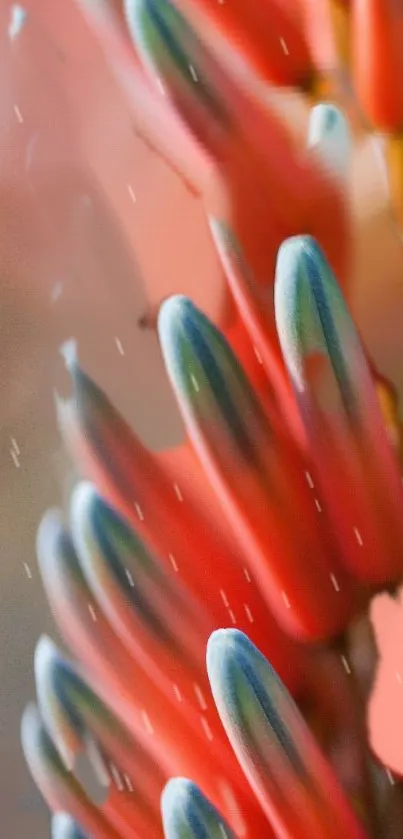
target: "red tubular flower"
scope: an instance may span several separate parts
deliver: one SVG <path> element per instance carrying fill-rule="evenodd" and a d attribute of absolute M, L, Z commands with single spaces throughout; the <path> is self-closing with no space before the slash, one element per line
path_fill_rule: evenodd
<path fill-rule="evenodd" d="M 352 4 L 352 41 L 353 73 L 356 92 L 363 112 L 373 127 L 378 130 L 393 133 L 403 130 L 403 11 L 394 0 L 355 0 Z"/>
<path fill-rule="evenodd" d="M 82 830 L 79 824 L 67 814 L 63 812 L 59 812 L 53 816 L 52 823 L 52 839 L 89 839 Z"/>
<path fill-rule="evenodd" d="M 385 432 L 385 426 L 366 355 L 335 279 L 318 245 L 309 237 L 296 237 L 283 245 L 279 254 L 276 285 L 276 318 L 283 351 L 310 441 L 310 447 L 318 482 L 333 525 L 333 531 L 340 544 L 341 559 L 358 578 L 375 585 L 380 585 L 398 580 L 403 570 L 403 495 L 399 469 Z M 312 356 L 320 363 L 319 367 L 313 375 L 309 364 Z"/>
<path fill-rule="evenodd" d="M 296 4 L 302 17 L 302 26 L 310 48 L 313 62 L 318 73 L 323 74 L 333 73 L 339 66 L 339 57 L 337 49 L 337 42 L 332 17 L 332 3 L 327 0 L 297 0 Z"/>
<path fill-rule="evenodd" d="M 211 686 L 222 721 L 238 758 L 279 839 L 339 839 L 341 832 L 350 839 L 366 839 L 366 833 L 356 818 L 298 710 L 270 666 L 245 636 L 235 630 L 222 630 L 213 634 L 208 645 L 207 664 Z"/>
<path fill-rule="evenodd" d="M 234 0 L 230 3 L 219 3 L 214 0 L 178 0 L 176 6 L 191 17 L 194 11 L 202 11 L 201 18 L 213 24 L 226 40 L 244 57 L 258 77 L 273 84 L 309 88 L 314 70 L 312 65 L 310 53 L 299 21 L 290 5 L 271 0 L 261 3 L 257 0 Z M 125 0 L 128 10 L 136 4 L 131 0 Z"/>
<path fill-rule="evenodd" d="M 122 839 L 122 835 L 89 799 L 82 788 L 62 762 L 48 734 L 41 718 L 35 706 L 29 706 L 24 713 L 21 726 L 21 739 L 26 761 L 38 787 L 49 807 L 55 812 L 67 811 L 74 814 L 74 819 L 83 825 L 88 834 L 101 839 Z"/>
<path fill-rule="evenodd" d="M 263 103 L 251 90 L 245 91 L 221 65 L 169 0 L 157 3 L 153 0 L 134 3 L 129 19 L 131 31 L 137 51 L 147 71 L 206 152 L 214 168 L 215 178 L 204 188 L 204 200 L 208 215 L 225 221 L 244 251 L 247 262 L 258 285 L 269 287 L 273 272 L 277 250 L 282 240 L 291 234 L 309 229 L 317 236 L 342 282 L 346 276 L 349 240 L 344 193 L 314 157 L 298 156 L 285 129 L 267 103 Z M 279 353 L 273 318 L 268 314 L 268 321 L 274 353 Z M 235 315 L 232 307 L 220 324 L 226 331 Z"/>
<path fill-rule="evenodd" d="M 125 0 L 127 31 L 121 0 L 106 0 L 95 13 L 99 33 L 114 59 L 116 74 L 138 108 L 141 126 L 198 190 L 230 293 L 215 325 L 185 296 L 170 296 L 155 315 L 162 355 L 189 439 L 177 449 L 156 454 L 146 448 L 94 381 L 80 367 L 71 341 L 63 348 L 74 387 L 71 401 L 56 401 L 60 430 L 81 482 L 72 491 L 65 523 L 59 510 L 46 513 L 38 530 L 37 551 L 42 580 L 57 626 L 76 662 L 71 661 L 45 637 L 37 645 L 34 668 L 38 709 L 29 707 L 22 720 L 21 741 L 31 773 L 53 813 L 52 839 L 257 839 L 357 839 L 390 834 L 383 817 L 387 796 L 371 778 L 364 707 L 373 664 L 373 646 L 368 638 L 366 615 L 371 589 L 397 583 L 403 576 L 403 495 L 399 470 L 401 435 L 396 394 L 368 360 L 337 283 L 346 281 L 350 237 L 344 193 L 351 143 L 342 112 L 326 102 L 311 110 L 306 150 L 299 155 L 275 112 L 267 103 L 262 80 L 311 86 L 315 72 L 331 74 L 341 64 L 331 11 L 347 12 L 348 0 L 226 0 Z M 371 9 L 356 53 L 360 85 L 366 66 L 372 87 L 365 105 L 383 127 L 396 131 L 399 88 L 380 99 L 379 88 L 401 69 L 386 23 L 375 16 L 376 0 L 355 0 L 355 27 L 364 8 Z M 75 761 L 86 753 L 106 796 L 95 801 L 79 777 Z M 142 67 L 162 98 L 149 94 Z M 224 60 L 215 46 L 228 38 Z M 394 798 L 400 832 L 402 809 Z"/>
<path fill-rule="evenodd" d="M 270 425 L 244 373 L 219 332 L 185 297 L 173 297 L 162 305 L 159 321 L 159 335 L 165 363 L 189 436 L 244 553 L 245 559 L 258 582 L 270 608 L 286 631 L 305 639 L 318 639 L 340 632 L 349 616 L 354 602 L 354 590 L 347 575 L 343 574 L 334 553 L 331 539 L 323 543 L 317 509 L 306 479 L 307 466 L 291 438 L 275 425 Z M 294 509 L 299 511 L 292 535 L 285 524 Z M 318 584 L 321 591 L 320 603 L 317 599 Z"/>
<path fill-rule="evenodd" d="M 172 774 L 186 774 L 195 779 L 231 822 L 236 811 L 249 827 L 251 837 L 254 829 L 260 830 L 266 824 L 249 791 L 244 788 L 241 771 L 234 761 L 230 760 L 230 751 L 221 731 L 216 728 L 214 720 L 216 713 L 210 696 L 206 695 L 209 706 L 195 710 L 172 688 L 170 698 L 160 688 L 117 635 L 86 583 L 69 539 L 55 514 L 47 515 L 41 526 L 38 538 L 38 553 L 43 579 L 54 616 L 71 650 L 82 664 L 74 677 L 85 681 L 105 702 L 168 777 Z M 35 748 L 33 752 L 33 775 L 37 778 Z M 189 690 L 192 685 L 192 676 L 189 672 Z M 210 759 L 205 761 L 206 748 Z M 91 730 L 98 736 L 91 723 Z M 121 764 L 121 755 L 116 762 Z M 81 820 L 74 809 L 75 817 Z"/>
<path fill-rule="evenodd" d="M 158 15 L 162 17 L 165 36 L 156 36 L 153 5 L 128 1 L 126 12 L 136 50 L 129 56 L 126 41 L 119 46 L 119 38 L 98 10 L 95 14 L 97 31 L 110 54 L 114 71 L 130 98 L 141 132 L 148 143 L 202 195 L 208 215 L 225 223 L 242 248 L 253 279 L 255 299 L 265 294 L 271 312 L 272 284 L 277 249 L 285 236 L 310 229 L 321 242 L 343 283 L 348 271 L 349 240 L 344 185 L 336 182 L 318 155 L 298 154 L 280 121 L 267 102 L 250 90 L 243 93 L 229 66 L 225 70 L 198 38 L 172 4 L 158 4 Z M 218 322 L 263 398 L 269 402 L 285 399 L 290 409 L 289 394 L 272 315 L 266 317 L 264 365 L 260 364 L 261 350 L 256 354 L 243 327 L 243 314 L 238 297 L 234 308 L 230 295 L 225 294 L 218 316 Z M 207 1 L 200 16 L 200 4 L 192 1 L 188 9 L 195 11 L 200 31 L 205 34 L 205 15 L 218 26 L 221 17 L 230 15 L 235 31 L 242 31 L 245 15 L 251 28 L 256 28 L 256 15 L 267 17 L 273 34 L 273 11 L 265 6 L 240 2 L 238 6 Z M 281 42 L 287 41 L 289 26 L 294 31 L 299 14 L 293 6 L 277 8 L 277 0 L 272 0 L 282 31 L 274 37 L 273 50 L 281 49 L 288 68 L 298 53 L 294 46 L 286 56 Z M 210 84 L 222 115 L 228 110 L 227 128 L 223 129 L 211 101 L 201 106 L 197 101 L 201 76 Z M 136 64 L 137 54 L 148 71 L 151 65 L 156 95 L 147 94 Z M 194 69 L 183 79 L 173 71 L 176 47 L 186 55 L 187 66 Z M 207 153 L 208 169 L 192 148 L 185 127 Z M 247 59 L 249 39 L 237 43 L 238 54 Z M 148 47 L 143 36 L 144 32 L 152 33 Z M 270 58 L 271 51 L 265 42 L 264 54 Z M 270 383 L 265 374 L 269 357 Z M 281 201 L 272 202 L 272 195 L 282 196 Z M 188 11 L 187 1 L 179 6 Z M 167 108 L 168 99 L 176 108 Z"/>
<path fill-rule="evenodd" d="M 216 517 L 215 499 L 205 482 L 200 482 L 199 471 L 188 457 L 181 469 L 177 457 L 171 458 L 170 469 L 166 469 L 166 457 L 158 458 L 145 448 L 103 394 L 80 368 L 76 360 L 70 368 L 74 387 L 73 401 L 59 404 L 59 419 L 64 439 L 80 470 L 100 487 L 104 495 L 116 506 L 148 544 L 152 545 L 167 568 L 175 573 L 179 570 L 182 579 L 197 597 L 202 596 L 218 624 L 234 620 L 252 636 L 270 656 L 275 656 L 276 665 L 291 688 L 297 688 L 305 666 L 301 653 L 281 631 L 266 606 L 263 598 L 246 566 L 234 537 Z M 176 473 L 179 464 L 181 475 L 180 480 Z"/>

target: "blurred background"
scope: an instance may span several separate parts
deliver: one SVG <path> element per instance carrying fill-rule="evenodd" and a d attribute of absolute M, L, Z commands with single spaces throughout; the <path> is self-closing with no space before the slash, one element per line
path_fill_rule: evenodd
<path fill-rule="evenodd" d="M 183 433 L 163 372 L 155 335 L 140 330 L 137 322 L 147 307 L 169 292 L 188 291 L 212 315 L 222 300 L 223 282 L 199 201 L 159 157 L 139 137 L 129 98 L 119 84 L 106 54 L 74 1 L 30 0 L 17 15 L 15 4 L 0 0 L 0 532 L 2 553 L 0 561 L 0 807 L 4 836 L 37 839 L 49 835 L 48 814 L 26 770 L 19 744 L 20 712 L 34 693 L 31 655 L 41 632 L 55 633 L 38 574 L 35 553 L 35 529 L 45 507 L 62 502 L 70 472 L 57 435 L 53 391 L 69 392 L 59 348 L 65 340 L 76 338 L 82 363 L 90 371 L 147 443 L 158 448 L 178 441 Z M 350 299 L 359 324 L 381 369 L 403 386 L 401 313 L 403 281 L 402 244 L 388 224 L 382 168 L 374 142 L 366 140 L 356 146 L 350 195 L 355 209 L 355 247 Z"/>

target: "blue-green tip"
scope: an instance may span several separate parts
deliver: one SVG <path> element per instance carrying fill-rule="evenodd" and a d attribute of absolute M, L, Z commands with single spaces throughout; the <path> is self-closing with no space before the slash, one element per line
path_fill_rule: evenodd
<path fill-rule="evenodd" d="M 226 839 L 235 839 L 234 835 L 219 813 L 207 799 L 196 785 L 190 780 L 183 778 L 174 778 L 168 782 L 163 791 L 161 798 L 161 805 L 164 833 L 166 839 Z"/>
<path fill-rule="evenodd" d="M 299 714 L 290 695 L 271 665 L 243 632 L 234 629 L 216 630 L 210 637 L 207 647 L 207 667 L 210 684 L 217 709 L 231 743 L 239 759 L 260 766 L 272 760 L 274 753 L 286 761 L 300 776 L 304 771 L 298 743 L 294 740 L 294 733 L 289 727 Z"/>
<path fill-rule="evenodd" d="M 196 361 L 201 361 L 202 354 L 199 345 L 199 329 L 205 318 L 189 298 L 182 295 L 174 295 L 163 302 L 159 312 L 157 328 L 160 345 L 165 365 L 169 376 L 178 396 L 180 392 L 188 388 L 191 378 L 191 369 Z"/>
<path fill-rule="evenodd" d="M 328 340 L 331 344 L 333 327 L 327 292 L 332 289 L 332 295 L 338 294 L 337 284 L 323 252 L 315 239 L 310 236 L 304 235 L 290 238 L 284 241 L 279 250 L 277 260 L 274 294 L 276 326 L 284 358 L 297 392 L 304 389 L 302 365 L 305 356 L 315 351 L 324 351 Z"/>
<path fill-rule="evenodd" d="M 342 111 L 333 104 L 324 102 L 317 105 L 311 110 L 309 122 L 308 146 L 314 149 L 321 159 L 325 167 L 337 177 L 345 178 L 348 173 L 352 149 L 352 142 L 348 122 Z"/>
<path fill-rule="evenodd" d="M 279 248 L 277 259 L 275 283 L 275 296 L 276 318 L 279 304 L 285 298 L 291 294 L 296 287 L 300 288 L 305 284 L 313 287 L 324 273 L 330 272 L 330 267 L 317 241 L 309 235 L 298 235 L 285 240 Z"/>
<path fill-rule="evenodd" d="M 170 297 L 164 300 L 161 305 L 158 316 L 158 335 L 162 346 L 166 347 L 170 345 L 176 336 L 178 328 L 189 318 L 193 318 L 197 314 L 197 310 L 191 300 L 185 296 L 178 294 Z"/>
<path fill-rule="evenodd" d="M 66 813 L 58 813 L 53 816 L 51 834 L 52 839 L 89 839 L 88 835 L 83 831 L 77 822 Z"/>
<path fill-rule="evenodd" d="M 346 410 L 353 413 L 356 403 L 353 365 L 363 358 L 359 339 L 336 278 L 323 252 L 315 239 L 309 236 L 298 236 L 286 240 L 279 249 L 275 283 L 275 319 L 283 356 L 297 393 L 301 395 L 307 390 L 306 371 L 306 359 L 317 354 L 327 360 L 335 376 Z"/>

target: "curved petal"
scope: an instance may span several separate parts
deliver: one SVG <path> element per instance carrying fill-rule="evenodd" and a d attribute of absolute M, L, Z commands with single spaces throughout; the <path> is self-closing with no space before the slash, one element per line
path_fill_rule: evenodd
<path fill-rule="evenodd" d="M 316 479 L 340 546 L 341 558 L 348 568 L 362 580 L 375 584 L 390 582 L 400 577 L 403 567 L 403 495 L 398 465 L 388 441 L 370 369 L 358 335 L 334 276 L 316 242 L 310 237 L 297 237 L 284 243 L 279 254 L 275 289 L 276 317 L 280 340 L 310 442 L 310 449 L 315 468 Z M 310 360 L 313 356 L 320 361 L 320 374 L 310 374 Z"/>
<path fill-rule="evenodd" d="M 165 839 L 224 839 L 236 839 L 234 834 L 217 811 L 203 795 L 194 783 L 184 778 L 176 778 L 170 780 L 164 789 L 161 800 L 161 807 Z"/>
<path fill-rule="evenodd" d="M 332 573 L 339 575 L 341 569 L 332 568 L 332 547 L 321 545 L 319 517 L 304 474 L 304 463 L 292 441 L 279 429 L 270 425 L 245 375 L 222 336 L 201 312 L 186 298 L 174 297 L 164 303 L 159 317 L 159 334 L 164 361 L 190 438 L 222 505 L 269 606 L 281 624 L 289 631 L 306 638 L 321 638 L 340 630 L 350 613 L 352 592 L 346 575 L 340 574 L 337 588 L 332 582 Z M 292 510 L 299 510 L 298 519 L 292 518 Z"/>
<path fill-rule="evenodd" d="M 66 813 L 56 813 L 52 819 L 52 826 L 51 831 L 52 839 L 90 839 L 89 835 L 84 833 L 79 824 L 75 821 Z"/>
<path fill-rule="evenodd" d="M 241 629 L 247 629 L 260 648 L 272 659 L 290 689 L 295 690 L 303 679 L 306 654 L 286 637 L 269 611 L 253 577 L 247 569 L 236 537 L 217 518 L 214 492 L 201 494 L 199 481 L 194 485 L 195 468 L 186 463 L 178 478 L 174 469 L 166 467 L 166 459 L 157 457 L 147 450 L 100 389 L 80 368 L 76 359 L 70 369 L 75 390 L 71 402 L 58 404 L 59 421 L 63 437 L 81 473 L 92 480 L 109 502 L 126 518 L 146 544 L 155 551 L 168 570 L 173 570 L 196 597 L 202 597 L 217 626 L 230 621 Z"/>
<path fill-rule="evenodd" d="M 269 664 L 244 634 L 234 630 L 222 630 L 214 633 L 208 644 L 207 665 L 212 690 L 223 723 L 235 752 L 277 835 L 286 839 L 336 839 L 343 836 L 353 839 L 365 839 L 365 832 L 356 819 L 327 763 L 293 701 Z"/>

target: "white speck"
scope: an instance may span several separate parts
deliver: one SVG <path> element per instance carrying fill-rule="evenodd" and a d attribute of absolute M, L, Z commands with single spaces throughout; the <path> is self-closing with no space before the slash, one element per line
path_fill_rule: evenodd
<path fill-rule="evenodd" d="M 131 587 L 134 587 L 134 581 L 130 571 L 126 568 L 125 570 L 126 576 Z"/>
<path fill-rule="evenodd" d="M 333 573 L 331 573 L 330 576 L 331 581 L 334 588 L 338 593 L 340 591 L 340 587 L 337 579 Z"/>
<path fill-rule="evenodd" d="M 134 505 L 138 516 L 138 517 L 140 521 L 144 521 L 144 515 L 142 510 L 140 506 L 136 501 Z"/>
<path fill-rule="evenodd" d="M 15 3 L 11 8 L 10 22 L 8 28 L 8 35 L 10 40 L 14 41 L 16 37 L 20 34 L 27 19 L 27 13 L 25 9 L 21 6 Z"/>
<path fill-rule="evenodd" d="M 200 391 L 199 385 L 196 379 L 192 373 L 191 375 L 191 380 L 195 391 L 198 392 Z"/>
<path fill-rule="evenodd" d="M 14 107 L 14 111 L 17 119 L 20 124 L 23 124 L 24 120 L 20 110 L 18 106 L 15 103 Z"/>
<path fill-rule="evenodd" d="M 183 698 L 179 688 L 176 684 L 173 684 L 173 687 L 174 693 L 179 703 L 183 701 Z"/>
<path fill-rule="evenodd" d="M 183 496 L 179 487 L 178 484 L 174 483 L 174 490 L 177 497 L 180 502 L 183 502 Z"/>
<path fill-rule="evenodd" d="M 315 500 L 315 505 L 318 511 L 318 512 L 322 512 L 322 508 L 320 503 L 318 499 L 316 497 Z"/>
<path fill-rule="evenodd" d="M 225 591 L 221 589 L 220 590 L 220 595 L 223 602 L 226 607 L 230 606 L 229 605 L 229 602 Z"/>
<path fill-rule="evenodd" d="M 115 343 L 117 348 L 120 355 L 123 356 L 125 355 L 125 352 L 122 344 L 120 340 L 116 335 L 115 337 Z"/>
<path fill-rule="evenodd" d="M 133 203 L 137 203 L 137 199 L 132 186 L 128 182 L 127 187 L 127 189 L 130 197 Z"/>
<path fill-rule="evenodd" d="M 208 722 L 204 716 L 201 716 L 201 720 L 202 726 L 207 738 L 210 742 L 213 740 L 213 735 L 210 726 Z"/>
<path fill-rule="evenodd" d="M 154 730 L 149 717 L 146 711 L 143 709 L 141 713 L 142 718 L 147 732 L 152 735 L 153 733 L 154 735 Z"/>
<path fill-rule="evenodd" d="M 356 538 L 358 544 L 361 546 L 363 545 L 363 540 L 360 531 L 356 528 L 354 528 L 354 534 Z"/>
<path fill-rule="evenodd" d="M 246 604 L 244 604 L 244 607 L 246 615 L 250 623 L 254 623 L 254 619 L 249 606 Z"/>
<path fill-rule="evenodd" d="M 350 675 L 352 671 L 351 670 L 349 663 L 347 659 L 344 655 L 341 655 L 341 660 L 343 664 L 344 668 L 348 675 Z"/>
<path fill-rule="evenodd" d="M 88 607 L 89 611 L 93 621 L 96 622 L 97 622 L 97 617 L 93 606 L 89 602 Z"/>
<path fill-rule="evenodd" d="M 396 673 L 396 677 L 399 684 L 403 684 L 402 676 L 401 676 L 400 672 L 397 671 Z"/>
<path fill-rule="evenodd" d="M 248 570 L 245 566 L 243 570 L 244 574 L 244 575 L 248 583 L 252 582 L 251 581 L 251 578 Z"/>
<path fill-rule="evenodd" d="M 132 793 L 134 790 L 133 791 L 133 786 L 130 777 L 126 774 L 124 774 L 124 777 L 127 789 L 128 789 L 128 791 Z"/>
<path fill-rule="evenodd" d="M 234 612 L 233 613 L 232 609 L 228 609 L 228 613 L 231 621 L 234 626 L 236 624 L 236 620 Z"/>
<path fill-rule="evenodd" d="M 189 71 L 192 78 L 194 82 L 198 82 L 199 80 L 197 72 L 193 65 L 189 65 Z"/>
<path fill-rule="evenodd" d="M 170 552 L 169 557 L 170 561 L 173 568 L 175 572 L 178 572 L 178 566 L 174 556 Z"/>
<path fill-rule="evenodd" d="M 51 292 L 51 302 L 54 303 L 61 297 L 63 290 L 63 284 L 60 280 L 54 284 L 54 285 Z"/>
<path fill-rule="evenodd" d="M 27 575 L 28 579 L 32 579 L 32 572 L 30 568 L 27 563 L 23 563 L 24 568 Z"/>
<path fill-rule="evenodd" d="M 13 448 L 9 450 L 14 464 L 17 469 L 21 468 L 20 467 L 20 463 L 18 459 L 18 457 L 14 449 Z"/>
<path fill-rule="evenodd" d="M 285 55 L 289 55 L 289 52 L 288 47 L 286 43 L 283 38 L 280 38 L 280 43 L 282 48 Z"/>
<path fill-rule="evenodd" d="M 282 598 L 285 604 L 287 609 L 289 609 L 291 608 L 291 604 L 285 592 L 283 590 L 282 594 Z"/>
<path fill-rule="evenodd" d="M 261 364 L 263 363 L 262 358 L 259 351 L 256 346 L 253 347 L 255 355 L 259 364 Z"/>
<path fill-rule="evenodd" d="M 123 791 L 124 787 L 120 774 L 116 766 L 112 763 L 110 763 L 110 767 L 111 773 L 117 787 L 118 791 Z"/>
<path fill-rule="evenodd" d="M 315 488 L 314 487 L 314 482 L 311 475 L 309 471 L 305 471 L 305 476 L 308 484 L 311 489 Z"/>
<path fill-rule="evenodd" d="M 15 437 L 10 437 L 10 440 L 12 447 L 18 456 L 19 454 L 20 456 L 20 449 L 16 440 Z"/>
<path fill-rule="evenodd" d="M 395 780 L 389 768 L 388 767 L 385 771 L 389 781 L 392 786 L 396 785 L 395 784 Z"/>
<path fill-rule="evenodd" d="M 194 683 L 193 688 L 194 686 L 194 691 L 198 702 L 200 706 L 203 711 L 207 709 L 207 704 L 203 693 L 200 687 L 197 683 Z"/>

